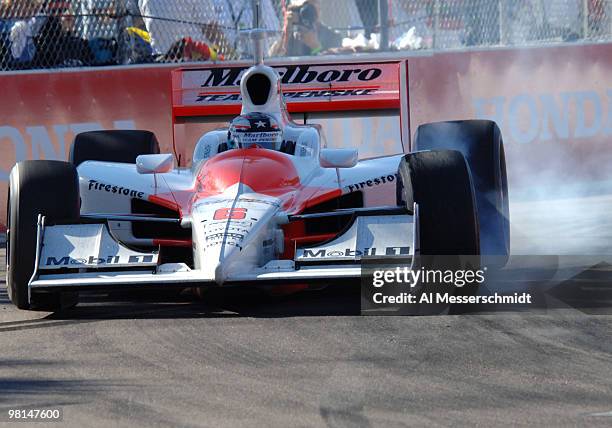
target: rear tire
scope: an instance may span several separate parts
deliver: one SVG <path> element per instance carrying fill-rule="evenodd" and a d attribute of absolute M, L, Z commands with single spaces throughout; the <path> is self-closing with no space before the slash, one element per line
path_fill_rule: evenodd
<path fill-rule="evenodd" d="M 74 166 L 78 166 L 83 162 L 90 160 L 125 163 L 135 163 L 137 156 L 145 154 L 160 154 L 159 144 L 155 135 L 151 131 L 135 130 L 105 130 L 101 131 L 94 131 L 81 133 L 76 136 L 71 149 L 70 157 L 70 161 Z"/>
<path fill-rule="evenodd" d="M 30 160 L 17 163 L 10 173 L 9 195 L 7 213 L 8 230 L 7 235 L 7 287 L 10 300 L 20 309 L 36 309 L 53 311 L 73 306 L 77 303 L 77 293 L 47 293 L 33 294 L 29 302 L 28 298 L 28 284 L 33 274 L 36 254 L 36 242 L 38 213 L 46 216 L 46 223 L 61 221 L 77 223 L 79 219 L 80 203 L 79 197 L 78 176 L 75 167 L 66 161 Z"/>
<path fill-rule="evenodd" d="M 480 120 L 465 120 L 424 124 L 418 127 L 415 137 L 415 151 L 428 150 L 456 150 L 462 153 L 470 168 L 476 199 L 480 230 L 480 245 L 482 254 L 488 256 L 487 265 L 502 266 L 506 264 L 510 250 L 510 234 L 508 188 L 504 148 L 500 129 L 494 121 Z"/>

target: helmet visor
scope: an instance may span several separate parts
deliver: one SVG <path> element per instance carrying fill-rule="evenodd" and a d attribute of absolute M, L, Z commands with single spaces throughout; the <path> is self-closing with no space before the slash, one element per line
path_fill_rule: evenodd
<path fill-rule="evenodd" d="M 234 143 L 241 148 L 248 148 L 255 145 L 267 149 L 276 150 L 280 145 L 281 135 L 281 131 L 267 131 L 263 132 L 234 132 L 233 137 Z"/>

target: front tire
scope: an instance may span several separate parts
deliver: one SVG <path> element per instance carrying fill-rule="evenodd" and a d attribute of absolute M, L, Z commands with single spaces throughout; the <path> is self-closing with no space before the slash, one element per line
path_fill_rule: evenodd
<path fill-rule="evenodd" d="M 473 186 L 466 161 L 460 152 L 448 150 L 409 153 L 400 161 L 399 169 L 402 198 L 408 209 L 412 210 L 414 201 L 418 204 L 419 214 L 420 253 L 424 255 L 480 255 L 479 225 Z"/>
<path fill-rule="evenodd" d="M 76 305 L 77 293 L 46 293 L 34 294 L 28 300 L 28 285 L 34 270 L 36 251 L 37 222 L 39 214 L 45 215 L 47 223 L 62 221 L 74 223 L 79 221 L 80 202 L 79 198 L 78 177 L 75 167 L 68 162 L 41 160 L 30 160 L 17 163 L 10 173 L 9 195 L 7 213 L 7 275 L 6 283 L 10 300 L 20 309 L 37 309 L 53 311 Z"/>
<path fill-rule="evenodd" d="M 399 168 L 399 192 L 408 209 L 412 210 L 415 202 L 418 207 L 418 221 L 420 248 L 416 266 L 430 272 L 456 272 L 470 270 L 474 271 L 480 268 L 480 252 L 479 223 L 474 190 L 469 168 L 464 157 L 460 152 L 451 150 L 412 152 L 401 160 Z M 416 288 L 417 302 L 424 293 L 434 296 L 438 294 L 452 294 L 456 296 L 473 295 L 478 292 L 478 284 L 472 282 L 469 286 L 445 283 L 441 278 L 433 281 L 425 280 Z M 448 304 L 430 302 L 413 306 L 409 309 L 412 314 L 427 315 L 440 314 L 447 310 Z M 449 313 L 459 313 L 465 310 L 459 305 L 451 305 Z"/>

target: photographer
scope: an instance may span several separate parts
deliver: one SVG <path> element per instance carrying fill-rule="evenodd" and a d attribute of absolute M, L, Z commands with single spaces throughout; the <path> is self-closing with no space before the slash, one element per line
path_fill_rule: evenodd
<path fill-rule="evenodd" d="M 287 11 L 283 38 L 271 48 L 271 56 L 298 56 L 315 55 L 323 51 L 333 48 L 341 46 L 342 40 L 342 36 L 337 32 L 325 25 L 320 20 L 320 9 L 318 0 L 307 0 L 297 4 L 292 4 Z"/>

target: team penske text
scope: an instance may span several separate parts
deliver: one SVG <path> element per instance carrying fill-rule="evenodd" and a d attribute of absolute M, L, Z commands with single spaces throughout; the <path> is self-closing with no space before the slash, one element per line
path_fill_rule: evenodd
<path fill-rule="evenodd" d="M 294 91 L 283 93 L 283 98 L 287 99 L 308 98 L 335 97 L 358 96 L 366 96 L 374 94 L 378 90 L 373 88 L 365 89 L 344 89 L 322 90 L 312 90 Z M 239 93 L 233 94 L 225 94 L 201 93 L 196 100 L 198 102 L 229 102 L 242 101 L 242 97 Z"/>

